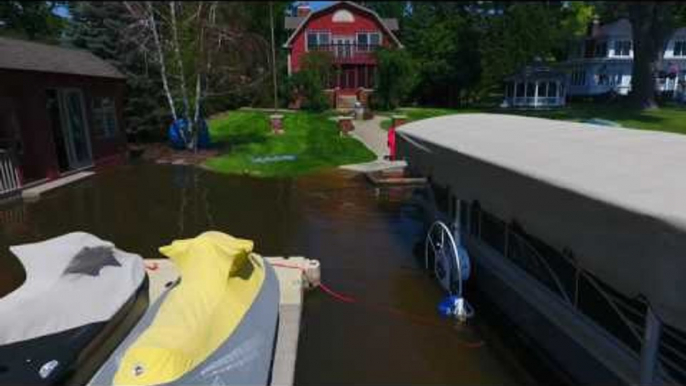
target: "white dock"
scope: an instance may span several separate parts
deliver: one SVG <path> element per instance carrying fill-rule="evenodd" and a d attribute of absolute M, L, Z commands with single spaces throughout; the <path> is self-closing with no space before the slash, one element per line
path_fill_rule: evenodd
<path fill-rule="evenodd" d="M 95 172 L 89 171 L 82 171 L 47 182 L 31 187 L 23 189 L 21 193 L 23 199 L 30 201 L 39 199 L 42 194 L 58 188 L 81 180 L 89 177 L 95 174 Z"/>
<path fill-rule="evenodd" d="M 312 260 L 301 257 L 284 258 L 280 257 L 266 257 L 265 259 L 273 264 L 280 286 L 279 327 L 272 368 L 271 386 L 293 386 L 303 300 L 305 289 L 318 284 L 319 276 L 319 264 L 316 260 Z M 172 262 L 167 259 L 145 259 L 149 280 L 150 303 L 154 302 L 163 292 L 165 287 L 179 279 L 179 273 Z"/>

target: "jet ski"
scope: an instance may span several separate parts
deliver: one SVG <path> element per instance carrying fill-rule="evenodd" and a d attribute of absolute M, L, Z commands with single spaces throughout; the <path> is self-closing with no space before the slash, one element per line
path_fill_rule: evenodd
<path fill-rule="evenodd" d="M 10 251 L 19 259 L 26 272 L 26 280 L 20 287 L 0 299 L 0 385 L 44 385 L 83 384 L 88 382 L 144 314 L 148 306 L 148 284 L 142 257 L 116 249 L 113 244 L 86 233 L 79 232 L 68 234 L 41 242 L 10 247 Z"/>
<path fill-rule="evenodd" d="M 267 385 L 270 381 L 271 367 L 278 326 L 279 286 L 274 270 L 267 261 L 252 252 L 253 241 L 239 239 L 223 233 L 211 231 L 194 238 L 174 241 L 171 245 L 160 248 L 160 252 L 174 262 L 181 278 L 155 301 L 138 324 L 91 380 L 91 385 Z"/>

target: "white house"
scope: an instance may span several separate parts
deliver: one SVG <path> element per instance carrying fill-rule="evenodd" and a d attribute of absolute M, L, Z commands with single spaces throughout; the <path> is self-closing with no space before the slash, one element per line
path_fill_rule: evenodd
<path fill-rule="evenodd" d="M 631 88 L 633 57 L 632 27 L 629 19 L 622 19 L 601 26 L 596 19 L 590 27 L 588 34 L 584 39 L 573 44 L 569 53 L 568 60 L 545 71 L 530 71 L 525 68 L 520 74 L 526 74 L 526 80 L 522 81 L 522 75 L 514 75 L 506 79 L 505 98 L 503 105 L 510 107 L 552 107 L 564 105 L 568 97 L 590 97 L 610 94 L 627 95 Z M 666 97 L 686 102 L 686 28 L 679 28 L 668 41 L 656 72 L 656 88 Z M 528 86 L 536 83 L 546 84 L 556 70 L 565 75 L 563 85 L 557 87 L 558 93 L 556 100 L 549 99 L 542 102 L 535 98 L 533 92 Z"/>
<path fill-rule="evenodd" d="M 588 36 L 584 40 L 573 45 L 568 60 L 559 66 L 567 73 L 568 88 L 567 93 L 570 97 L 577 96 L 595 96 L 614 92 L 621 95 L 627 95 L 631 88 L 631 81 L 633 62 L 632 26 L 628 19 L 621 19 L 611 23 L 600 26 L 596 19 L 590 29 Z M 659 64 L 656 80 L 656 88 L 670 97 L 684 100 L 684 83 L 686 79 L 686 28 L 681 28 L 676 31 L 668 41 Z"/>
<path fill-rule="evenodd" d="M 536 61 L 532 64 L 525 67 L 519 72 L 506 78 L 505 97 L 502 107 L 529 108 L 543 108 L 564 106 L 566 98 L 566 77 L 564 73 L 551 67 L 540 61 Z"/>

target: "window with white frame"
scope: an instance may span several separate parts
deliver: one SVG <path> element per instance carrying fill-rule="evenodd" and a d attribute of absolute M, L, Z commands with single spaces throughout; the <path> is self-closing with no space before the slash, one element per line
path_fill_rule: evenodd
<path fill-rule="evenodd" d="M 307 50 L 315 49 L 320 46 L 326 46 L 330 44 L 331 36 L 330 32 L 326 31 L 309 31 L 307 34 Z"/>
<path fill-rule="evenodd" d="M 597 57 L 607 57 L 607 49 L 608 47 L 607 42 L 603 41 L 601 42 L 597 42 L 595 48 L 594 56 Z"/>
<path fill-rule="evenodd" d="M 381 34 L 378 32 L 361 32 L 357 34 L 357 38 L 356 36 L 358 48 L 365 50 L 366 49 L 373 49 L 377 47 L 381 44 Z"/>
<path fill-rule="evenodd" d="M 632 42 L 628 40 L 617 40 L 614 44 L 614 56 L 626 56 L 626 57 L 630 56 L 632 47 Z"/>
<path fill-rule="evenodd" d="M 571 84 L 575 86 L 580 86 L 585 85 L 586 81 L 586 71 L 583 69 L 576 69 L 572 72 L 571 79 Z"/>
<path fill-rule="evenodd" d="M 677 56 L 681 57 L 686 56 L 686 41 L 681 40 L 683 41 L 675 41 L 674 45 L 673 56 Z"/>
<path fill-rule="evenodd" d="M 116 135 L 117 131 L 116 111 L 114 98 L 110 97 L 92 97 L 92 109 L 93 129 L 96 136 L 101 137 L 111 137 Z"/>

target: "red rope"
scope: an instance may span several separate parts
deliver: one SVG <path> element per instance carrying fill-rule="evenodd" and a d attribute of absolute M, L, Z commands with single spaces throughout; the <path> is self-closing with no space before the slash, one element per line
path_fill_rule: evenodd
<path fill-rule="evenodd" d="M 155 262 L 150 265 L 145 264 L 145 268 L 150 271 L 156 271 L 159 267 L 158 263 L 156 262 Z"/>
<path fill-rule="evenodd" d="M 345 303 L 356 304 L 373 310 L 390 313 L 407 319 L 415 323 L 426 325 L 434 327 L 445 328 L 445 324 L 423 316 L 414 314 L 389 306 L 381 306 L 362 302 L 351 296 L 344 295 L 337 292 L 320 282 L 318 287 L 325 293 L 335 299 Z M 477 348 L 482 347 L 485 343 L 481 340 L 474 342 L 470 342 L 460 341 L 461 344 L 468 348 Z M 307 270 L 302 267 L 280 263 L 271 263 L 271 266 L 295 269 L 305 272 Z"/>

